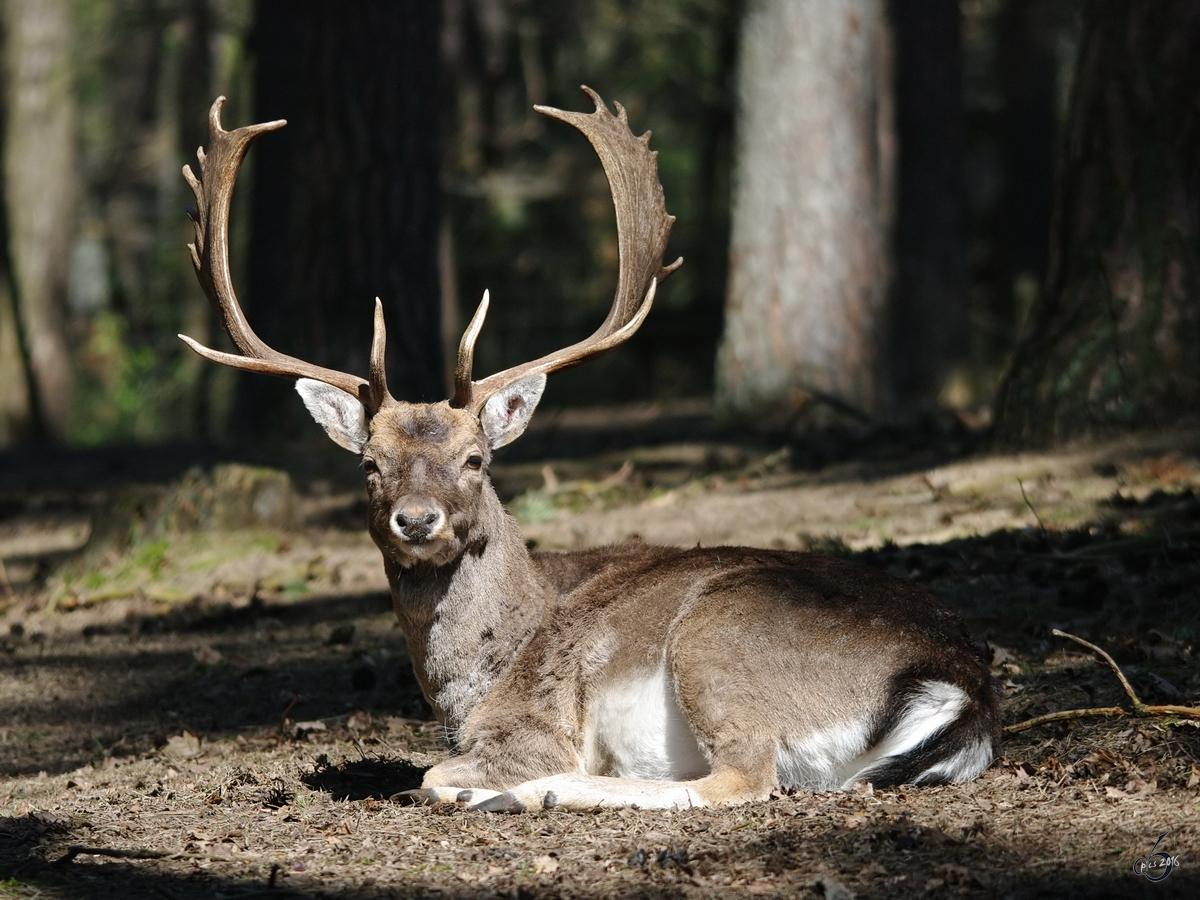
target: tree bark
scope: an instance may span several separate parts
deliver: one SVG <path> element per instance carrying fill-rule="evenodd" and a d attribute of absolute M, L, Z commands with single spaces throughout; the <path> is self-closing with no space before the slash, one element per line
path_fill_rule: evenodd
<path fill-rule="evenodd" d="M 72 4 L 67 0 L 4 0 L 5 33 L 6 125 L 4 136 L 4 174 L 13 289 L 28 352 L 28 374 L 34 389 L 34 429 L 55 440 L 64 438 L 70 409 L 72 369 L 65 331 L 64 310 L 67 266 L 76 205 L 75 113 L 72 59 Z"/>
<path fill-rule="evenodd" d="M 264 340 L 283 351 L 326 366 L 366 374 L 374 298 L 382 298 L 387 322 L 389 386 L 397 398 L 428 400 L 444 399 L 437 242 L 440 201 L 438 141 L 440 4 L 426 0 L 364 0 L 351 4 L 333 4 L 317 0 L 259 0 L 251 44 L 256 57 L 255 114 L 258 119 L 288 118 L 288 128 L 259 140 L 255 152 L 246 314 Z M 258 433 L 296 433 L 306 415 L 287 387 L 256 375 L 240 378 L 233 428 Z"/>
<path fill-rule="evenodd" d="M 961 40 L 962 19 L 957 0 L 894 0 L 889 4 L 894 36 L 897 155 L 895 224 L 893 230 L 894 278 L 890 286 L 881 401 L 893 412 L 915 413 L 932 409 L 968 360 L 968 317 L 963 162 L 965 153 Z"/>
<path fill-rule="evenodd" d="M 887 247 L 892 201 L 892 135 L 888 41 L 883 0 L 751 0 L 744 15 L 739 55 L 737 136 L 729 283 L 724 334 L 717 358 L 717 408 L 726 415 L 773 425 L 831 408 L 821 397 L 838 407 L 872 412 L 879 406 L 879 340 L 888 276 Z"/>
<path fill-rule="evenodd" d="M 1171 425 L 1200 408 L 1200 164 L 1200 106 L 1195 102 L 1200 78 L 1200 5 L 1187 0 L 1141 3 L 1134 0 L 1105 0 L 1085 6 L 1083 39 L 1072 91 L 1066 136 L 1059 162 L 1046 285 L 996 402 L 996 438 L 1003 445 L 1043 444 L 1131 427 Z"/>
<path fill-rule="evenodd" d="M 19 443 L 28 438 L 32 423 L 26 358 L 17 328 L 16 310 L 7 276 L 0 285 L 0 448 Z"/>

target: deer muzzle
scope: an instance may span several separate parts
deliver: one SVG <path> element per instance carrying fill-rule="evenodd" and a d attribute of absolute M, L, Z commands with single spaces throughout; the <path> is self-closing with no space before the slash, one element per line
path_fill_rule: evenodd
<path fill-rule="evenodd" d="M 394 534 L 406 543 L 420 545 L 442 537 L 441 532 L 446 523 L 446 516 L 439 504 L 430 497 L 409 497 L 400 500 L 393 509 L 391 525 Z"/>

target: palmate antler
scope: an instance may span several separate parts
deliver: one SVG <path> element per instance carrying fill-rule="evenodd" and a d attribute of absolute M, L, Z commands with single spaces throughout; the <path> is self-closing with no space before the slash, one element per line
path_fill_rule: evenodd
<path fill-rule="evenodd" d="M 188 245 L 199 282 L 241 355 L 213 350 L 184 335 L 178 335 L 197 353 L 212 361 L 240 369 L 293 378 L 311 378 L 333 386 L 357 398 L 371 412 L 377 411 L 389 397 L 384 368 L 385 330 L 381 303 L 376 300 L 369 380 L 309 363 L 274 350 L 257 337 L 246 319 L 232 286 L 228 253 L 228 226 L 231 197 L 239 169 L 252 140 L 261 134 L 284 127 L 286 119 L 242 127 L 230 132 L 221 127 L 220 116 L 225 99 L 222 95 L 213 103 L 209 115 L 209 149 L 197 149 L 201 178 L 195 176 L 190 166 L 183 167 L 183 175 L 195 195 L 197 208 L 187 210 L 196 234 L 196 242 Z"/>
<path fill-rule="evenodd" d="M 650 311 L 657 284 L 682 265 L 682 257 L 665 268 L 661 262 L 674 217 L 666 213 L 662 188 L 657 175 L 657 152 L 648 150 L 650 131 L 637 138 L 630 132 L 626 110 L 617 102 L 617 116 L 613 117 L 597 93 L 583 86 L 597 107 L 592 114 L 565 111 L 538 105 L 536 111 L 571 124 L 589 139 L 602 163 L 608 179 L 616 211 L 619 258 L 618 286 L 610 312 L 597 331 L 585 340 L 532 361 L 498 372 L 478 382 L 472 380 L 474 345 L 490 304 L 486 293 L 461 340 L 455 374 L 455 394 L 452 404 L 478 414 L 490 396 L 521 378 L 537 372 L 546 374 L 582 363 L 619 345 L 632 337 Z"/>
<path fill-rule="evenodd" d="M 597 106 L 590 115 L 538 106 L 537 111 L 573 125 L 589 139 L 600 158 L 608 178 L 616 212 L 620 263 L 617 289 L 611 310 L 599 329 L 587 339 L 533 361 L 497 373 L 477 382 L 472 380 L 474 346 L 489 306 L 486 292 L 461 341 L 456 368 L 453 405 L 478 414 L 491 395 L 525 376 L 571 367 L 620 345 L 634 334 L 650 310 L 658 283 L 680 266 L 682 258 L 665 268 L 660 264 L 674 218 L 666 213 L 662 189 L 657 177 L 656 152 L 648 149 L 649 132 L 637 138 L 629 131 L 626 111 L 617 103 L 614 117 L 594 91 L 584 87 Z M 392 399 L 387 387 L 384 366 L 385 330 L 381 303 L 377 299 L 368 379 L 315 365 L 279 352 L 265 344 L 249 326 L 232 287 L 228 255 L 228 224 L 230 200 L 238 172 L 251 141 L 258 135 L 285 126 L 284 120 L 241 127 L 229 133 L 221 127 L 220 116 L 225 97 L 218 97 L 209 112 L 209 152 L 199 149 L 200 179 L 186 165 L 182 173 L 196 196 L 197 210 L 188 210 L 197 238 L 189 247 L 198 279 L 240 355 L 213 350 L 184 335 L 179 335 L 195 352 L 212 361 L 241 369 L 292 378 L 309 378 L 331 385 L 357 398 L 372 415 Z"/>

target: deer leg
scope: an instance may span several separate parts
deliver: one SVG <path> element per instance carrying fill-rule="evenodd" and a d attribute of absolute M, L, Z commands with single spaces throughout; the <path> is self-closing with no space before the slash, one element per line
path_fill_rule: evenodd
<path fill-rule="evenodd" d="M 398 801 L 418 804 L 453 802 L 475 805 L 493 798 L 499 793 L 527 782 L 564 772 L 582 771 L 579 758 L 567 735 L 544 710 L 522 709 L 514 703 L 493 712 L 481 707 L 480 715 L 471 719 L 465 727 L 461 753 L 434 766 L 426 772 L 420 789 L 397 795 Z M 495 702 L 494 697 L 484 703 Z"/>
<path fill-rule="evenodd" d="M 755 771 L 746 771 L 739 767 L 717 764 L 709 775 L 691 781 L 658 781 L 567 773 L 528 781 L 512 789 L 470 804 L 470 809 L 492 812 L 518 812 L 556 808 L 571 811 L 633 807 L 644 809 L 680 809 L 725 806 L 768 799 L 774 784 L 774 762 L 769 752 L 764 754 Z"/>
<path fill-rule="evenodd" d="M 439 787 L 421 788 L 404 791 L 389 798 L 403 805 L 428 806 L 440 803 L 456 803 L 462 805 L 473 806 L 501 794 L 500 791 L 443 786 Z"/>

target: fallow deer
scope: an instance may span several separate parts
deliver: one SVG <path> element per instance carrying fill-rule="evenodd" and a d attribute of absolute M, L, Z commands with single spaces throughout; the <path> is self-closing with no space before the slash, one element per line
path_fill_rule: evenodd
<path fill-rule="evenodd" d="M 210 109 L 208 154 L 198 150 L 201 178 L 183 169 L 197 200 L 192 258 L 200 281 L 239 353 L 217 352 L 181 336 L 200 356 L 232 367 L 292 378 L 310 413 L 336 443 L 360 455 L 367 482 L 370 534 L 382 553 L 394 604 L 423 693 L 451 737 L 454 755 L 431 768 L 406 799 L 419 802 L 451 801 L 490 811 L 562 808 L 720 806 L 766 798 L 778 784 L 822 791 L 865 780 L 879 784 L 954 782 L 974 778 L 992 759 L 999 719 L 991 676 L 961 618 L 920 589 L 849 562 L 809 554 L 735 547 L 681 549 L 637 543 L 564 553 L 531 553 L 487 476 L 493 452 L 523 434 L 550 374 L 615 348 L 636 332 L 651 308 L 657 284 L 679 265 L 661 266 L 670 226 L 648 134 L 634 138 L 620 105 L 616 116 L 586 87 L 597 109 L 589 114 L 538 107 L 539 112 L 572 125 L 589 138 L 608 176 L 618 223 L 619 273 L 615 302 L 594 335 L 563 350 L 475 381 L 472 372 L 473 349 L 488 307 L 487 293 L 461 339 L 452 400 L 427 405 L 396 401 L 385 384 L 383 318 L 377 299 L 368 379 L 301 361 L 266 346 L 249 327 L 231 286 L 227 244 L 228 204 L 238 169 L 253 137 L 286 124 L 282 120 L 225 131 L 220 124 L 221 98 Z"/>

